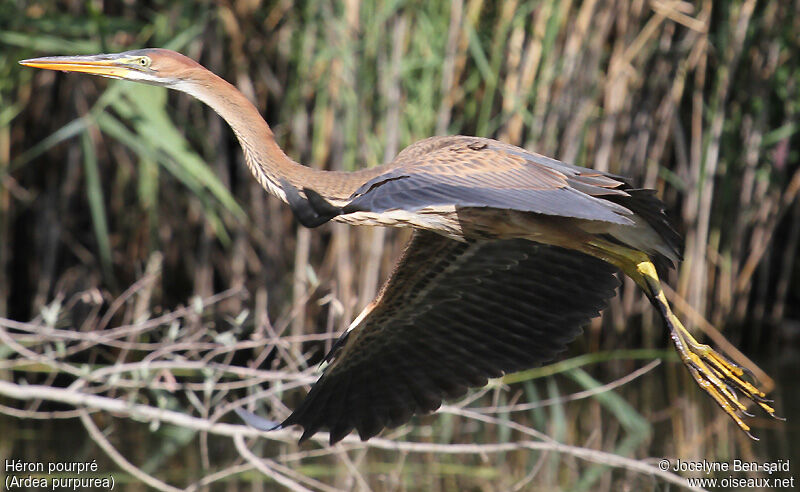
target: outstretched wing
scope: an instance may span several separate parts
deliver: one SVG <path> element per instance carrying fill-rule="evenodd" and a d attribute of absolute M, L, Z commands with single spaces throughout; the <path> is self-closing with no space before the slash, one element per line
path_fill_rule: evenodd
<path fill-rule="evenodd" d="M 531 367 L 551 359 L 581 332 L 581 327 L 602 310 L 618 285 L 614 267 L 602 261 L 574 251 L 517 239 L 468 242 L 457 242 L 427 231 L 417 231 L 371 310 L 343 337 L 329 366 L 301 404 L 280 426 L 299 424 L 304 428 L 301 442 L 323 428 L 330 430 L 330 442 L 335 444 L 355 428 L 365 440 L 387 427 L 395 427 L 409 420 L 413 414 L 430 412 L 438 408 L 444 398 L 462 396 L 468 387 L 485 385 L 488 378 Z"/>
<path fill-rule="evenodd" d="M 621 204 L 602 198 L 613 196 L 628 196 L 623 188 L 630 188 L 621 178 L 557 161 L 496 140 L 474 137 L 455 136 L 451 137 L 433 137 L 412 146 L 400 153 L 387 171 L 367 181 L 353 195 L 344 212 L 368 211 L 378 213 L 398 209 L 414 212 L 427 207 L 443 206 L 468 207 L 488 207 L 631 225 L 633 212 Z"/>
<path fill-rule="evenodd" d="M 625 233 L 630 238 L 641 238 L 628 246 L 645 250 L 659 265 L 667 266 L 680 259 L 683 242 L 664 212 L 664 204 L 656 198 L 653 190 L 635 189 L 622 177 L 569 164 L 531 152 L 516 146 L 485 138 L 460 136 L 426 138 L 406 148 L 389 164 L 374 171 L 373 176 L 365 181 L 345 200 L 339 199 L 334 206 L 313 189 L 303 188 L 305 200 L 293 189 L 286 192 L 287 199 L 301 223 L 308 226 L 316 226 L 339 215 L 362 212 L 377 214 L 398 210 L 414 213 L 424 209 L 451 208 L 491 208 L 602 222 L 633 227 Z M 615 237 L 625 243 L 625 238 Z"/>

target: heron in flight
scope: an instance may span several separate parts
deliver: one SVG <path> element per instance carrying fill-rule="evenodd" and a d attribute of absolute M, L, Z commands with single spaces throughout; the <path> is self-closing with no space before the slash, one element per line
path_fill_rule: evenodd
<path fill-rule="evenodd" d="M 654 265 L 669 266 L 680 259 L 681 242 L 653 191 L 634 188 L 626 178 L 568 164 L 493 139 L 465 136 L 442 136 L 425 139 L 405 148 L 389 164 L 353 172 L 321 171 L 296 163 L 283 152 L 257 109 L 232 85 L 186 56 L 165 49 L 145 49 L 113 54 L 47 57 L 20 61 L 24 66 L 96 75 L 157 85 L 188 93 L 214 109 L 229 124 L 243 148 L 246 164 L 261 186 L 290 206 L 300 223 L 311 228 L 327 222 L 413 228 L 413 234 L 394 271 L 377 296 L 352 323 L 326 356 L 327 366 L 302 403 L 278 427 L 301 425 L 302 441 L 322 430 L 328 430 L 332 445 L 355 429 L 364 441 L 386 428 L 406 423 L 412 415 L 437 410 L 443 399 L 457 397 L 492 378 L 550 361 L 581 333 L 581 327 L 603 310 L 619 283 L 615 274 L 619 269 L 634 280 L 661 315 L 677 353 L 696 382 L 746 434 L 751 435 L 742 415 L 749 415 L 738 395 L 743 395 L 774 417 L 770 402 L 745 370 L 710 347 L 696 341 L 670 309 Z M 242 410 L 245 422 L 266 430 L 268 421 Z"/>

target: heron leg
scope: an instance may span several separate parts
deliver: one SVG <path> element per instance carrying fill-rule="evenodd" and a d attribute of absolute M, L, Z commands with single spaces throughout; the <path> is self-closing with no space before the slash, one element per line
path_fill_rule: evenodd
<path fill-rule="evenodd" d="M 749 433 L 751 427 L 743 421 L 740 414 L 748 415 L 746 407 L 737 397 L 737 391 L 752 401 L 771 416 L 777 418 L 775 411 L 763 391 L 744 378 L 752 376 L 749 372 L 709 346 L 698 342 L 684 326 L 671 309 L 664 293 L 655 267 L 648 256 L 643 252 L 601 242 L 590 244 L 595 255 L 619 267 L 641 287 L 651 302 L 657 309 L 669 331 L 670 337 L 683 362 L 696 382 L 749 437 L 757 439 Z"/>

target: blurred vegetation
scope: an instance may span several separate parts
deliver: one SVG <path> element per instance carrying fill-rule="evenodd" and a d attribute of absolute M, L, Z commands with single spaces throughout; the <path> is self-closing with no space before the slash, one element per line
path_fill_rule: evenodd
<path fill-rule="evenodd" d="M 799 202 L 800 20 L 798 2 L 581 1 L 376 1 L 301 2 L 260 0 L 112 2 L 0 1 L 0 316 L 13 320 L 43 320 L 63 329 L 121 325 L 160 314 L 231 288 L 238 293 L 201 309 L 204 331 L 255 341 L 284 333 L 297 337 L 320 333 L 324 341 L 289 342 L 298 370 L 318 361 L 326 345 L 375 294 L 408 234 L 330 224 L 312 232 L 298 227 L 287 207 L 270 197 L 250 178 L 234 136 L 216 114 L 185 95 L 143 85 L 25 69 L 15 62 L 34 56 L 112 52 L 143 47 L 167 47 L 183 52 L 234 84 L 258 106 L 290 157 L 314 167 L 351 170 L 388 161 L 405 146 L 429 135 L 458 133 L 493 137 L 566 161 L 632 177 L 635 183 L 658 190 L 686 241 L 684 264 L 670 276 L 670 299 L 687 324 L 712 334 L 715 326 L 745 352 L 778 371 L 777 406 L 791 420 L 785 425 L 754 418 L 753 425 L 769 448 L 747 441 L 699 391 L 674 358 L 643 377 L 649 382 L 582 400 L 513 414 L 513 421 L 527 424 L 562 442 L 639 458 L 651 456 L 787 458 L 791 430 L 796 436 L 800 410 L 782 389 L 781 373 L 797 375 L 800 328 Z M 528 449 L 492 456 L 492 460 L 368 450 L 294 468 L 338 488 L 357 488 L 356 469 L 374 489 L 508 490 L 516 484 L 575 489 L 659 489 L 658 481 Z M 599 386 L 665 354 L 666 338 L 648 303 L 627 282 L 611 307 L 572 348 L 576 354 L 589 350 L 592 364 L 528 378 L 476 399 L 479 406 L 537 401 Z M 454 414 L 417 419 L 408 439 L 447 443 L 512 442 L 520 437 L 512 427 L 459 422 Z M 194 460 L 197 435 L 157 434 L 132 425 L 141 465 L 151 446 L 191 470 L 213 470 L 207 458 Z M 288 360 L 265 347 L 239 352 L 232 363 L 276 368 Z M 99 364 L 142 359 L 148 352 L 81 354 L 81 361 Z M 148 274 L 158 278 L 145 300 L 125 293 Z M 264 445 L 262 453 L 280 457 L 298 450 L 290 445 Z M 605 357 L 617 348 L 650 348 L 636 357 Z M 48 376 L 16 372 L 0 379 L 42 381 Z M 162 465 L 150 460 L 149 471 L 175 484 Z M 286 408 L 261 408 L 276 419 Z M 139 397 L 156 399 L 157 391 Z"/>

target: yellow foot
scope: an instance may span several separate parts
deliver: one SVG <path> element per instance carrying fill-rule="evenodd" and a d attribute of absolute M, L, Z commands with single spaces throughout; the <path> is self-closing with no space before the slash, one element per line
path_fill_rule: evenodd
<path fill-rule="evenodd" d="M 589 243 L 585 252 L 618 266 L 642 288 L 652 303 L 658 310 L 668 329 L 672 340 L 682 360 L 697 383 L 748 436 L 757 440 L 750 432 L 750 426 L 743 421 L 741 415 L 753 416 L 747 412 L 747 407 L 738 399 L 737 394 L 741 393 L 775 419 L 786 420 L 775 415 L 775 411 L 763 391 L 747 379 L 755 381 L 753 375 L 707 345 L 701 344 L 690 334 L 671 310 L 663 291 L 654 265 L 645 253 L 597 240 Z"/>
<path fill-rule="evenodd" d="M 772 401 L 767 399 L 765 393 L 743 377 L 753 378 L 750 373 L 707 345 L 698 343 L 670 312 L 670 322 L 671 337 L 683 361 L 699 386 L 711 396 L 714 400 L 751 439 L 758 440 L 749 432 L 751 427 L 743 421 L 739 414 L 750 416 L 744 404 L 740 402 L 737 396 L 737 391 L 755 403 L 772 417 L 781 420 L 786 420 L 775 415 L 775 409 L 768 404 Z"/>

